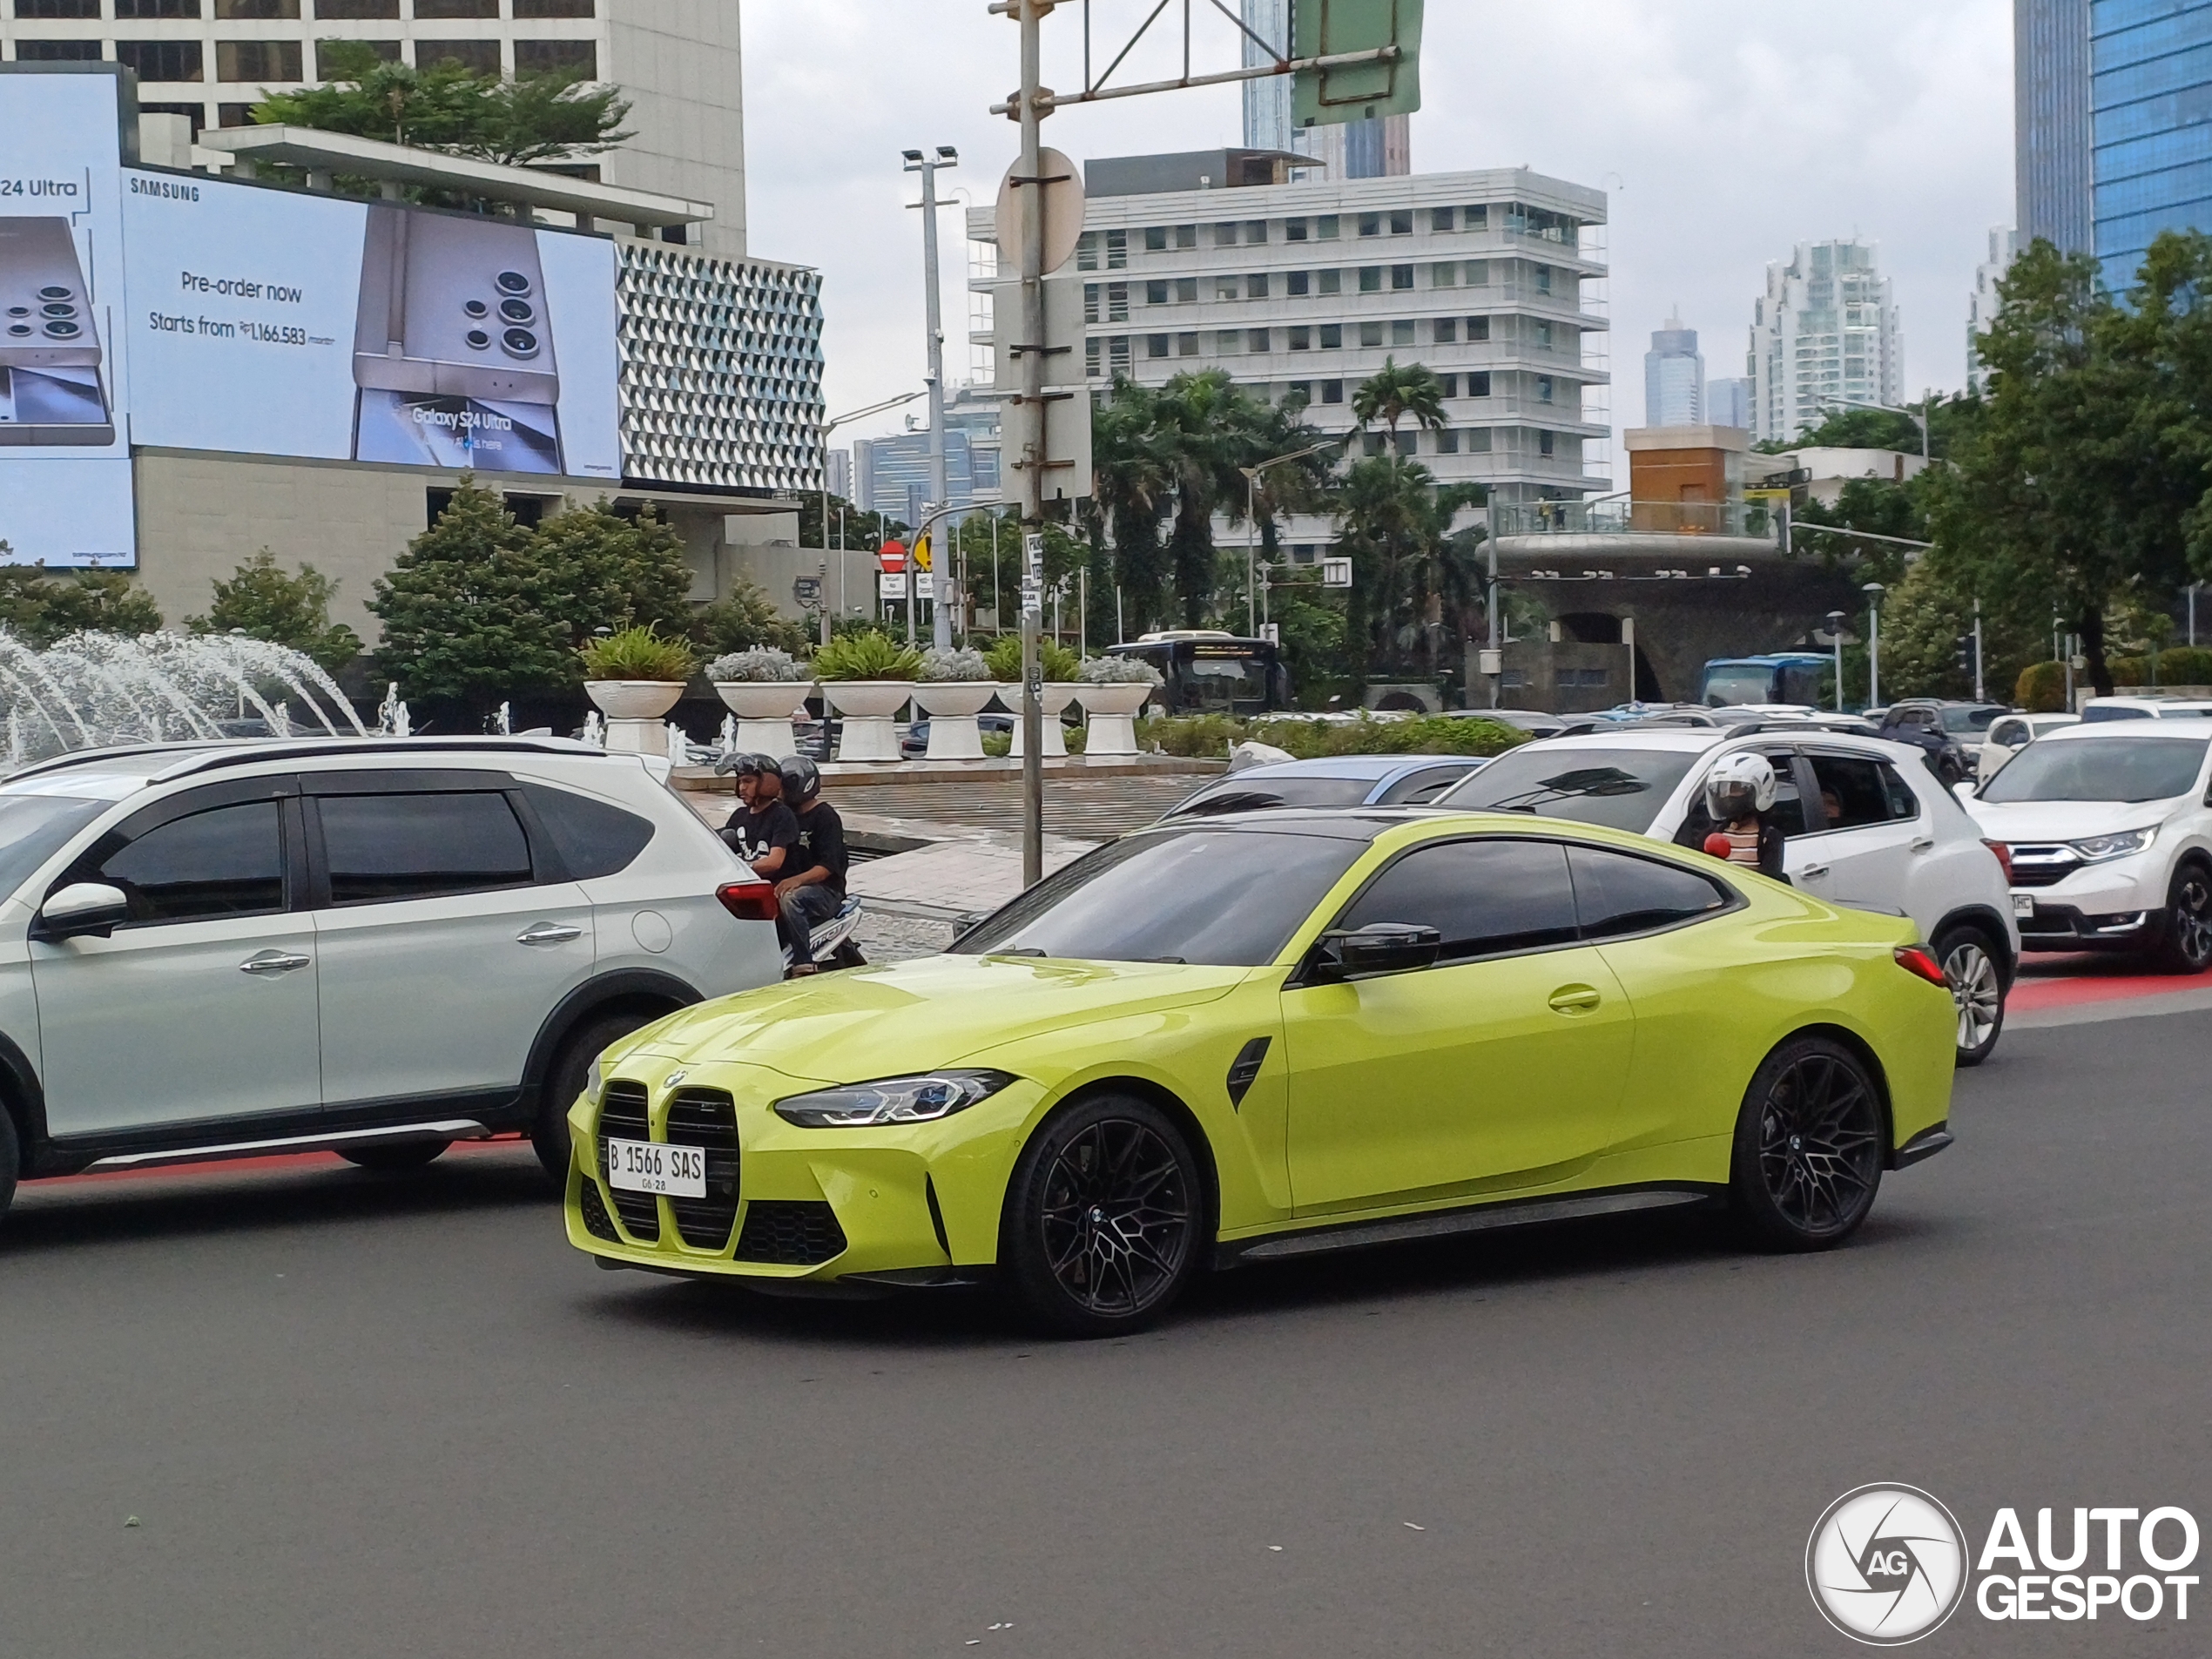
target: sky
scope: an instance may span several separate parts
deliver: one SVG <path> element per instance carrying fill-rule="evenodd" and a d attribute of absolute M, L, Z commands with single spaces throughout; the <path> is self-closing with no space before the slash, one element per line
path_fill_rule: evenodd
<path fill-rule="evenodd" d="M 1857 234 L 1874 241 L 1901 311 L 1908 395 L 1962 385 L 1967 300 L 1992 228 L 2013 221 L 2011 11 L 2007 0 L 1862 0 L 1845 9 L 1794 0 L 1429 0 L 1423 60 L 1424 108 L 1412 118 L 1415 172 L 1521 165 L 1608 192 L 1613 421 L 1617 428 L 1642 421 L 1642 354 L 1674 306 L 1699 334 L 1710 377 L 1738 374 L 1765 266 L 1807 239 Z M 749 245 L 757 256 L 814 266 L 824 273 L 827 401 L 833 416 L 921 386 L 926 363 L 917 181 L 901 174 L 900 151 L 954 144 L 962 160 L 939 185 L 988 204 L 1017 146 L 1013 125 L 988 112 L 1016 82 L 1017 27 L 976 0 L 750 0 L 745 17 Z M 1063 110 L 1045 123 L 1046 141 L 1077 159 L 1239 144 L 1241 102 L 1232 87 L 1179 91 Z M 966 255 L 960 212 L 941 215 L 948 380 L 968 379 Z M 1081 84 L 1082 6 L 1065 3 L 1044 23 L 1045 83 L 1063 89 Z M 1116 81 L 1179 73 L 1183 0 L 1174 0 Z M 1191 0 L 1194 72 L 1234 66 L 1238 45 L 1210 0 Z M 1093 0 L 1094 51 L 1110 57 L 1154 0 Z M 900 430 L 900 410 L 840 426 L 833 444 Z"/>

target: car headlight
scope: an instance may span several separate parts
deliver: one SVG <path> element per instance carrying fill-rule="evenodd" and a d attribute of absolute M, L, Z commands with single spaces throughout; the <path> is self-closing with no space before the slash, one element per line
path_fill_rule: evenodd
<path fill-rule="evenodd" d="M 992 1069 L 955 1069 L 857 1083 L 790 1097 L 773 1103 L 772 1110 L 790 1123 L 806 1128 L 860 1127 L 931 1122 L 941 1119 L 989 1096 L 1016 1081 L 1012 1075 Z"/>
<path fill-rule="evenodd" d="M 2087 838 L 2070 842 L 2071 846 L 2084 860 L 2094 863 L 2131 855 L 2143 851 L 2153 843 L 2156 832 L 2155 827 Z"/>

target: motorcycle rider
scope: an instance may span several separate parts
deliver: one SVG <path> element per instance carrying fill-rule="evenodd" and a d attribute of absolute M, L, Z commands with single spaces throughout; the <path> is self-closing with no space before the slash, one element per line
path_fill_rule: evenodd
<path fill-rule="evenodd" d="M 812 956 L 812 929 L 839 914 L 846 896 L 846 878 L 849 862 L 841 818 L 820 795 L 820 773 L 813 760 L 796 756 L 781 760 L 779 779 L 783 794 L 796 815 L 797 840 L 790 859 L 790 873 L 777 880 L 775 888 L 779 905 L 779 930 L 792 958 L 786 977 L 806 977 L 819 971 Z"/>
<path fill-rule="evenodd" d="M 717 771 L 735 773 L 739 803 L 718 833 L 726 845 L 763 880 L 774 880 L 789 872 L 800 833 L 796 817 L 782 799 L 781 781 L 774 758 L 755 753 L 737 753 L 718 761 Z"/>
<path fill-rule="evenodd" d="M 1677 839 L 1678 844 L 1702 849 L 1729 862 L 1753 867 L 1770 878 L 1784 880 L 1785 833 L 1771 815 L 1777 792 L 1777 781 L 1771 764 L 1759 754 L 1740 752 L 1720 759 L 1704 781 L 1702 813 L 1689 813 Z"/>

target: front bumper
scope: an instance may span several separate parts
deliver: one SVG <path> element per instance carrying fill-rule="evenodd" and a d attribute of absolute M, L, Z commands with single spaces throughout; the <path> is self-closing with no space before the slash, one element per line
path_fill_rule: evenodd
<path fill-rule="evenodd" d="M 2052 885 L 2013 887 L 2017 924 L 2023 950 L 2132 950 L 2154 947 L 2163 935 L 2168 878 L 2163 858 L 2154 849 L 2132 856 L 2079 867 Z M 2019 900 L 2033 901 L 2033 914 L 2018 914 Z"/>

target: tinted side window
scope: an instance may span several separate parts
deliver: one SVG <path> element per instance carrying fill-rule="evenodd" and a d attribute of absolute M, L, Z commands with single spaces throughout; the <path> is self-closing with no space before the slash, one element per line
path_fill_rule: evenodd
<path fill-rule="evenodd" d="M 1796 772 L 1794 757 L 1789 751 L 1780 751 L 1766 755 L 1777 779 L 1776 799 L 1768 815 L 1787 838 L 1807 833 L 1811 825 Z M 1717 827 L 1707 810 L 1702 786 L 1690 803 L 1685 819 L 1684 830 L 1695 838 L 1683 843 L 1694 846 L 1702 843 L 1704 834 Z"/>
<path fill-rule="evenodd" d="M 1880 766 L 1881 780 L 1887 800 L 1890 818 L 1893 820 L 1905 820 L 1917 818 L 1921 811 L 1919 799 L 1901 775 L 1891 765 L 1885 764 Z"/>
<path fill-rule="evenodd" d="M 651 820 L 602 801 L 546 786 L 526 784 L 522 787 L 571 879 L 582 880 L 612 875 L 626 867 L 651 841 L 655 829 Z"/>
<path fill-rule="evenodd" d="M 533 878 L 524 833 L 503 795 L 495 792 L 402 793 L 322 797 L 315 804 L 320 811 L 333 903 L 341 906 L 452 894 L 529 885 Z"/>
<path fill-rule="evenodd" d="M 1567 852 L 1583 937 L 1593 939 L 1614 937 L 1677 924 L 1728 907 L 1729 897 L 1716 881 L 1678 867 L 1628 854 L 1575 846 Z"/>
<path fill-rule="evenodd" d="M 1466 775 L 1465 768 L 1429 768 L 1399 780 L 1385 793 L 1381 805 L 1425 805 L 1434 801 L 1438 796 Z"/>
<path fill-rule="evenodd" d="M 1888 786 L 1884 778 L 1886 768 L 1872 759 L 1815 755 L 1810 760 L 1821 795 L 1829 830 L 1856 828 L 1886 822 L 1892 817 Z"/>
<path fill-rule="evenodd" d="M 280 803 L 255 801 L 214 808 L 158 826 L 105 856 L 96 869 L 72 872 L 68 879 L 108 882 L 122 890 L 129 901 L 131 923 L 158 923 L 278 913 L 285 909 L 283 846 Z"/>
<path fill-rule="evenodd" d="M 1382 921 L 1434 927 L 1443 937 L 1440 962 L 1573 942 L 1578 934 L 1575 900 L 1563 847 L 1553 842 L 1473 839 L 1425 846 L 1411 852 L 1389 867 L 1352 905 L 1336 926 L 1351 930 Z"/>

